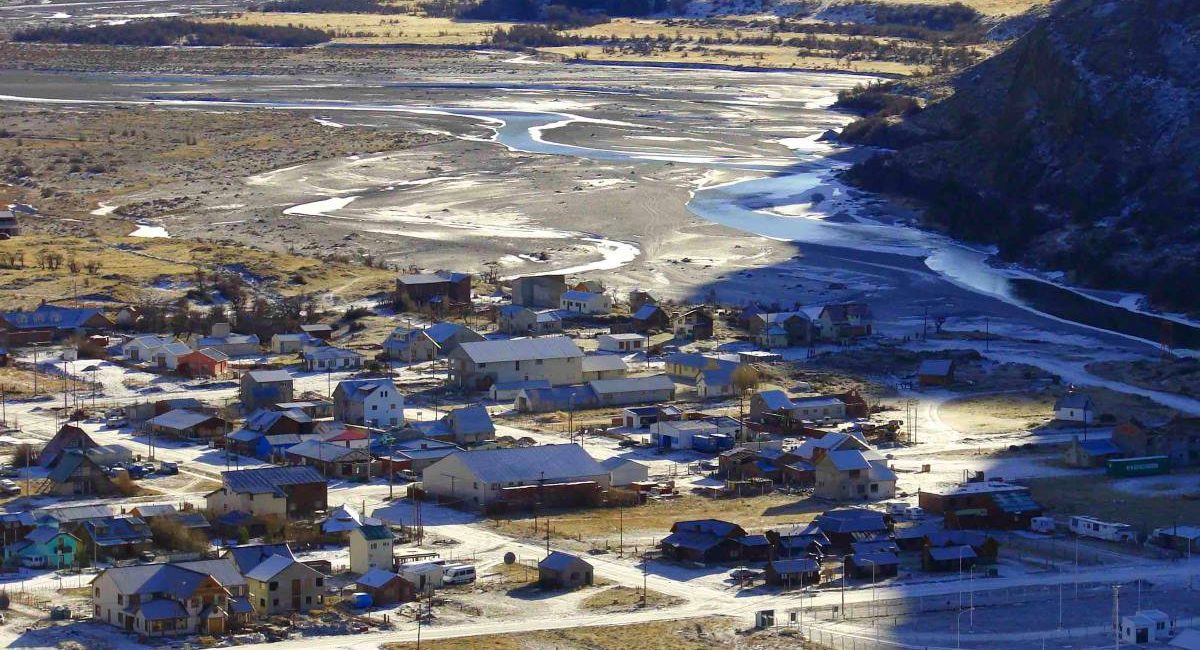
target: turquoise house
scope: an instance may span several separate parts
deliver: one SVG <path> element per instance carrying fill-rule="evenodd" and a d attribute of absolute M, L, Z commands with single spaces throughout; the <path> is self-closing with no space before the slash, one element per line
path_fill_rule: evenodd
<path fill-rule="evenodd" d="M 4 564 L 11 566 L 18 564 L 30 568 L 58 569 L 73 566 L 76 562 L 76 556 L 80 546 L 80 541 L 77 537 L 54 526 L 42 525 L 33 530 L 21 541 L 4 549 Z"/>

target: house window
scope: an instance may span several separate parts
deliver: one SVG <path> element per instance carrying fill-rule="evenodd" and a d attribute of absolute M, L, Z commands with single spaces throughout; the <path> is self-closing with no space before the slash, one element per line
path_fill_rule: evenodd
<path fill-rule="evenodd" d="M 279 599 L 275 598 L 277 599 L 273 599 L 273 606 L 278 606 L 279 604 Z"/>
<path fill-rule="evenodd" d="M 535 361 L 536 365 L 543 365 L 543 359 L 538 359 Z"/>
<path fill-rule="evenodd" d="M 117 597 L 117 601 L 118 605 L 124 604 L 123 603 L 123 595 L 118 593 Z"/>
<path fill-rule="evenodd" d="M 260 607 L 266 608 L 266 602 L 265 598 L 260 598 Z"/>
<path fill-rule="evenodd" d="M 305 600 L 306 604 L 311 604 L 312 602 L 312 597 L 310 596 L 306 596 Z"/>
<path fill-rule="evenodd" d="M 270 591 L 274 591 L 278 590 L 279 583 L 275 581 L 273 581 L 269 583 L 269 589 Z"/>
<path fill-rule="evenodd" d="M 324 582 L 323 577 L 319 577 L 315 579 L 315 583 L 317 587 L 322 587 Z"/>

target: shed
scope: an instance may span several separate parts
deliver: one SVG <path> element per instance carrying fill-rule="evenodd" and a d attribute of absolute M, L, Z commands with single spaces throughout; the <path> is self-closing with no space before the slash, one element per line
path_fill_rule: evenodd
<path fill-rule="evenodd" d="M 970 546 L 963 545 L 959 546 L 939 547 L 927 547 L 921 559 L 923 568 L 928 571 L 965 571 L 974 566 L 978 559 L 976 554 Z"/>
<path fill-rule="evenodd" d="M 356 591 L 371 594 L 374 605 L 384 605 L 415 600 L 416 589 L 413 583 L 396 573 L 382 568 L 372 568 L 356 580 Z"/>
<path fill-rule="evenodd" d="M 593 567 L 578 556 L 557 551 L 553 551 L 545 558 L 538 563 L 539 583 L 543 588 L 566 589 L 572 589 L 593 584 Z"/>
<path fill-rule="evenodd" d="M 928 359 L 921 362 L 917 372 L 918 376 L 918 381 L 921 386 L 944 386 L 953 382 L 955 369 L 953 360 L 945 359 Z"/>
<path fill-rule="evenodd" d="M 777 586 L 800 587 L 819 584 L 820 580 L 820 564 L 812 558 L 798 558 L 768 562 L 765 573 L 766 583 Z"/>

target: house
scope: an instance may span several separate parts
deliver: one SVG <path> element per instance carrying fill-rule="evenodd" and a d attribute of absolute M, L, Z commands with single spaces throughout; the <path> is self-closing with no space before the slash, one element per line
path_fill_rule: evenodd
<path fill-rule="evenodd" d="M 563 320 L 557 309 L 535 309 L 528 307 L 514 304 L 500 307 L 497 313 L 497 320 L 498 330 L 507 334 L 518 335 L 538 336 L 557 333 L 561 333 L 563 328 Z"/>
<path fill-rule="evenodd" d="M 452 443 L 428 438 L 421 438 L 386 444 L 380 444 L 373 448 L 373 453 L 380 461 L 381 474 L 388 475 L 407 470 L 420 476 L 426 468 L 449 455 L 464 449 Z"/>
<path fill-rule="evenodd" d="M 97 443 L 82 429 L 72 424 L 64 424 L 56 433 L 54 437 L 41 449 L 35 462 L 40 466 L 48 469 L 55 466 L 66 452 L 70 450 L 84 450 L 97 447 Z"/>
<path fill-rule="evenodd" d="M 210 440 L 222 438 L 226 432 L 228 424 L 224 419 L 204 413 L 182 409 L 177 409 L 147 420 L 144 427 L 152 436 L 164 436 L 184 440 Z"/>
<path fill-rule="evenodd" d="M 927 547 L 922 554 L 922 568 L 927 571 L 945 572 L 954 571 L 965 572 L 974 567 L 977 560 L 977 556 L 972 547 L 965 545 L 957 546 L 935 547 Z"/>
<path fill-rule="evenodd" d="M 196 343 L 197 349 L 208 348 L 214 348 L 231 357 L 256 355 L 260 353 L 260 340 L 256 334 L 245 335 L 232 332 L 230 325 L 226 323 L 214 323 L 211 328 L 209 336 L 199 338 Z"/>
<path fill-rule="evenodd" d="M 542 413 L 558 411 L 565 411 L 570 412 L 580 409 L 592 409 L 598 407 L 598 399 L 589 385 L 573 386 L 543 387 L 523 389 L 514 401 L 514 409 L 523 413 Z"/>
<path fill-rule="evenodd" d="M 811 342 L 813 326 L 808 316 L 802 312 L 792 311 L 788 312 L 759 312 L 749 319 L 748 328 L 756 344 L 763 349 L 787 348 L 807 345 Z"/>
<path fill-rule="evenodd" d="M 229 356 L 220 350 L 208 347 L 197 350 L 191 351 L 176 358 L 177 370 L 186 375 L 193 377 L 223 377 L 229 373 Z"/>
<path fill-rule="evenodd" d="M 180 360 L 191 354 L 192 350 L 187 344 L 177 341 L 173 341 L 162 346 L 154 351 L 154 356 L 151 362 L 155 367 L 170 370 L 179 370 Z"/>
<path fill-rule="evenodd" d="M 648 292 L 639 288 L 634 288 L 628 292 L 627 297 L 629 308 L 634 313 L 644 306 L 649 305 L 657 305 L 658 301 Z"/>
<path fill-rule="evenodd" d="M 736 355 L 717 355 L 693 353 L 673 353 L 664 358 L 666 373 L 679 381 L 694 382 L 699 397 L 706 398 L 736 395 L 739 390 L 735 375 L 739 369 L 747 368 L 753 371 L 753 367 L 742 363 Z"/>
<path fill-rule="evenodd" d="M 700 307 L 687 309 L 675 315 L 672 319 L 672 331 L 676 337 L 688 340 L 706 340 L 712 338 L 714 333 L 714 320 L 711 314 L 706 308 Z"/>
<path fill-rule="evenodd" d="M 107 474 L 104 469 L 81 450 L 70 449 L 65 452 L 49 474 L 38 491 L 39 494 L 58 496 L 110 496 L 120 494 L 120 489 Z"/>
<path fill-rule="evenodd" d="M 272 556 L 279 555 L 294 558 L 293 552 L 287 544 L 280 543 L 276 544 L 255 543 L 227 547 L 221 554 L 221 558 L 231 561 L 235 566 L 239 573 L 243 574 L 247 573 Z"/>
<path fill-rule="evenodd" d="M 325 575 L 290 556 L 272 555 L 244 575 L 248 587 L 250 603 L 258 615 L 273 615 L 307 611 L 323 604 Z"/>
<path fill-rule="evenodd" d="M 129 361 L 135 363 L 152 362 L 156 355 L 156 351 L 167 345 L 176 342 L 173 337 L 165 335 L 143 335 L 132 338 L 122 346 L 122 355 Z"/>
<path fill-rule="evenodd" d="M 741 553 L 741 546 L 737 541 L 746 536 L 746 531 L 736 524 L 714 519 L 697 520 L 676 522 L 670 530 L 671 534 L 661 540 L 659 545 L 664 557 L 679 561 L 703 564 L 723 563 L 737 560 Z"/>
<path fill-rule="evenodd" d="M 366 448 L 353 448 L 326 441 L 311 439 L 287 448 L 284 454 L 287 461 L 293 465 L 310 466 L 315 468 L 328 479 L 367 479 L 371 472 L 372 456 Z"/>
<path fill-rule="evenodd" d="M 994 537 L 983 532 L 970 530 L 929 530 L 924 534 L 922 548 L 966 546 L 971 548 L 976 555 L 978 562 L 994 563 L 998 559 L 999 551 L 999 541 Z"/>
<path fill-rule="evenodd" d="M 1032 518 L 1042 515 L 1044 509 L 1033 500 L 1028 487 L 996 481 L 979 481 L 921 491 L 918 495 L 918 505 L 927 512 L 944 516 L 946 528 L 994 528 L 1020 530 L 1028 529 Z"/>
<path fill-rule="evenodd" d="M 280 434 L 284 433 L 299 434 L 311 433 L 314 429 L 314 420 L 310 415 L 299 409 L 282 409 L 283 404 L 277 404 L 273 410 L 261 409 L 251 413 L 244 423 L 243 428 L 268 434 Z"/>
<path fill-rule="evenodd" d="M 138 518 L 153 526 L 156 521 L 172 522 L 182 527 L 207 533 L 211 529 L 211 525 L 202 513 L 197 511 L 190 506 L 185 506 L 184 512 L 179 511 L 173 504 L 150 504 L 137 506 L 129 510 L 129 514 Z"/>
<path fill-rule="evenodd" d="M 619 355 L 588 355 L 583 358 L 582 365 L 583 381 L 625 378 L 629 367 Z"/>
<path fill-rule="evenodd" d="M 114 567 L 101 572 L 92 582 L 93 618 L 141 636 L 152 637 L 195 635 L 219 636 L 239 628 L 247 622 L 252 611 L 248 599 L 247 582 L 228 560 L 208 560 L 204 561 Z"/>
<path fill-rule="evenodd" d="M 301 413 L 311 419 L 332 418 L 333 414 L 334 405 L 331 400 L 316 398 L 309 396 L 305 396 L 309 398 L 301 401 L 278 403 L 271 407 L 275 411 L 295 411 Z"/>
<path fill-rule="evenodd" d="M 953 359 L 927 359 L 920 362 L 917 372 L 919 386 L 923 387 L 946 386 L 954 382 L 955 365 Z"/>
<path fill-rule="evenodd" d="M 132 558 L 152 547 L 153 535 L 148 523 L 138 517 L 126 514 L 108 516 L 88 518 L 70 526 L 82 543 L 81 551 L 85 557 L 94 558 L 119 559 Z"/>
<path fill-rule="evenodd" d="M 609 471 L 574 443 L 456 452 L 429 466 L 423 474 L 423 488 L 429 495 L 439 499 L 454 501 L 472 508 L 488 508 L 498 505 L 530 505 L 539 502 L 548 507 L 551 503 L 584 503 L 599 497 L 599 492 L 610 487 Z"/>
<path fill-rule="evenodd" d="M 412 584 L 417 594 L 430 594 L 435 589 L 442 588 L 446 565 L 444 561 L 428 561 L 424 562 L 409 562 L 401 563 L 397 568 L 397 573 Z"/>
<path fill-rule="evenodd" d="M 612 309 L 612 300 L 606 294 L 586 291 L 570 290 L 562 292 L 558 307 L 565 312 L 584 315 L 601 315 L 610 313 Z"/>
<path fill-rule="evenodd" d="M 257 370 L 244 373 L 240 380 L 239 398 L 248 413 L 260 408 L 270 408 L 276 404 L 293 401 L 293 380 L 290 374 L 282 370 Z"/>
<path fill-rule="evenodd" d="M 648 334 L 653 332 L 664 331 L 671 327 L 671 316 L 661 307 L 655 304 L 645 304 L 633 310 L 630 320 L 630 328 L 635 332 L 642 334 Z"/>
<path fill-rule="evenodd" d="M 544 338 L 469 342 L 463 344 L 451 354 L 451 381 L 458 386 L 481 391 L 494 384 L 545 379 L 553 386 L 577 384 L 582 381 L 582 365 L 583 353 L 570 338 L 563 336 L 549 336 Z"/>
<path fill-rule="evenodd" d="M 794 587 L 802 587 L 820 584 L 820 577 L 821 565 L 813 558 L 798 558 L 769 561 L 765 571 L 765 580 L 767 584 L 775 586 Z"/>
<path fill-rule="evenodd" d="M 328 341 L 333 338 L 334 330 L 332 325 L 324 323 L 301 324 L 300 328 L 302 333 L 319 340 Z"/>
<path fill-rule="evenodd" d="M 20 231 L 18 220 L 13 210 L 0 210 L 0 239 L 10 239 L 18 235 Z"/>
<path fill-rule="evenodd" d="M 416 599 L 416 588 L 413 584 L 400 575 L 384 568 L 372 568 L 356 579 L 355 588 L 357 592 L 366 593 L 370 595 L 375 606 L 385 606 L 398 603 L 410 602 Z"/>
<path fill-rule="evenodd" d="M 600 461 L 601 465 L 609 471 L 611 486 L 616 487 L 625 487 L 637 482 L 643 482 L 648 480 L 649 466 L 627 458 L 615 456 Z"/>
<path fill-rule="evenodd" d="M 660 420 L 650 425 L 651 441 L 655 446 L 662 449 L 683 450 L 692 449 L 708 453 L 714 453 L 733 448 L 735 441 L 734 431 L 723 431 L 721 426 L 711 420 Z"/>
<path fill-rule="evenodd" d="M 32 311 L 11 311 L 0 314 L 0 329 L 10 346 L 59 340 L 71 337 L 81 337 L 97 332 L 111 330 L 114 324 L 99 310 L 91 308 L 69 308 L 43 303 Z"/>
<path fill-rule="evenodd" d="M 682 419 L 682 410 L 678 407 L 668 404 L 661 404 L 653 406 L 630 407 L 622 410 L 622 417 L 624 426 L 632 431 L 646 428 L 658 421 L 677 420 Z"/>
<path fill-rule="evenodd" d="M 267 516 L 288 517 L 305 515 L 326 510 L 328 486 L 324 477 L 315 468 L 304 466 L 270 467 L 222 472 L 222 487 L 206 495 L 207 508 L 218 515 L 235 511 L 247 513 L 252 516 Z"/>
<path fill-rule="evenodd" d="M 598 347 L 598 351 L 622 354 L 629 354 L 644 351 L 646 347 L 647 337 L 634 333 L 626 333 L 610 334 L 602 334 L 597 337 Z"/>
<path fill-rule="evenodd" d="M 858 579 L 877 581 L 885 578 L 898 576 L 900 561 L 896 553 L 889 551 L 868 551 L 866 552 L 855 552 L 845 559 L 845 571 L 848 576 Z"/>
<path fill-rule="evenodd" d="M 81 543 L 78 537 L 60 529 L 58 525 L 39 525 L 17 542 L 7 544 L 4 548 L 4 562 L 6 566 L 19 566 L 38 569 L 61 569 L 76 566 Z"/>
<path fill-rule="evenodd" d="M 415 329 L 397 328 L 383 344 L 385 356 L 389 359 L 412 362 L 432 361 L 440 357 L 445 357 L 459 347 L 462 343 L 485 340 L 483 336 L 464 325 L 448 322 L 440 322 L 424 328 Z"/>
<path fill-rule="evenodd" d="M 1169 527 L 1154 529 L 1148 541 L 1159 546 L 1177 551 L 1184 555 L 1189 557 L 1194 553 L 1200 554 L 1200 526 L 1176 525 Z"/>
<path fill-rule="evenodd" d="M 321 340 L 306 333 L 277 333 L 272 336 L 269 347 L 272 353 L 282 355 L 299 354 L 307 348 L 314 348 L 320 346 Z"/>
<path fill-rule="evenodd" d="M 383 428 L 404 426 L 404 415 L 404 400 L 391 378 L 374 378 L 370 379 L 345 380 L 338 383 L 333 393 L 334 411 L 334 419 L 348 424 Z"/>
<path fill-rule="evenodd" d="M 1094 423 L 1097 415 L 1096 406 L 1088 395 L 1072 389 L 1065 395 L 1057 399 L 1053 407 L 1055 420 L 1088 424 Z"/>
<path fill-rule="evenodd" d="M 1149 427 L 1133 419 L 1118 424 L 1112 431 L 1112 439 L 1122 450 L 1125 456 L 1139 458 L 1155 456 L 1166 456 L 1171 467 L 1184 467 L 1200 463 L 1200 419 L 1185 417 L 1177 415 L 1165 424 L 1154 427 Z"/>
<path fill-rule="evenodd" d="M 437 421 L 414 423 L 414 427 L 427 437 L 451 442 L 459 446 L 467 446 L 495 440 L 495 427 L 487 410 L 483 405 L 477 404 L 455 408 Z"/>
<path fill-rule="evenodd" d="M 837 397 L 814 396 L 791 398 L 783 390 L 773 389 L 758 391 L 752 395 L 750 401 L 750 415 L 752 420 L 787 431 L 791 431 L 802 426 L 804 422 L 819 421 L 841 421 L 847 419 L 846 404 Z"/>
<path fill-rule="evenodd" d="M 434 273 L 420 273 L 404 275 L 397 278 L 394 301 L 398 310 L 417 308 L 429 308 L 437 310 L 456 305 L 465 305 L 471 303 L 471 292 L 472 278 L 470 274 L 447 271 L 438 271 Z"/>
<path fill-rule="evenodd" d="M 1138 609 L 1133 615 L 1121 615 L 1119 630 L 1119 638 L 1127 643 L 1137 645 L 1141 644 L 1167 641 L 1176 634 L 1176 623 L 1170 616 L 1161 610 L 1154 609 L 1142 610 Z"/>
<path fill-rule="evenodd" d="M 829 547 L 843 553 L 851 551 L 855 542 L 870 539 L 885 538 L 889 535 L 891 528 L 890 521 L 883 513 L 863 508 L 841 508 L 823 513 L 814 520 L 815 525 L 828 540 Z"/>
<path fill-rule="evenodd" d="M 596 398 L 596 403 L 598 407 L 668 402 L 675 398 L 676 385 L 667 375 L 652 375 L 654 376 L 616 379 L 601 379 L 589 381 L 587 385 Z"/>
<path fill-rule="evenodd" d="M 364 517 L 354 506 L 343 504 L 329 513 L 321 523 L 321 531 L 326 535 L 345 536 L 362 525 Z"/>
<path fill-rule="evenodd" d="M 855 449 L 827 452 L 819 461 L 815 462 L 815 483 L 813 496 L 833 500 L 869 500 L 888 499 L 895 496 L 898 477 L 887 465 L 886 460 L 874 453 Z"/>
<path fill-rule="evenodd" d="M 515 278 L 511 283 L 512 291 L 512 304 L 535 308 L 558 308 L 562 294 L 567 290 L 565 276 L 551 274 L 549 275 L 527 276 Z"/>
<path fill-rule="evenodd" d="M 390 570 L 394 563 L 393 549 L 395 540 L 391 530 L 385 525 L 377 521 L 373 521 L 354 528 L 349 533 L 350 545 L 350 568 L 354 573 L 363 574 L 373 569 L 383 569 Z"/>
<path fill-rule="evenodd" d="M 575 589 L 593 584 L 593 569 L 590 564 L 578 556 L 558 551 L 553 551 L 538 563 L 539 585 L 545 589 Z"/>
<path fill-rule="evenodd" d="M 872 335 L 873 321 L 873 315 L 868 305 L 860 302 L 829 304 L 822 307 L 814 323 L 820 338 L 827 340 L 840 340 L 864 337 Z"/>
<path fill-rule="evenodd" d="M 1083 468 L 1104 467 L 1108 459 L 1121 457 L 1125 454 L 1112 438 L 1104 439 L 1080 440 L 1079 436 L 1073 436 L 1072 440 L 1067 447 L 1064 453 L 1064 462 L 1069 466 Z"/>
<path fill-rule="evenodd" d="M 348 371 L 361 369 L 363 365 L 363 357 L 360 353 L 348 349 L 329 346 L 322 346 L 306 351 L 302 354 L 302 364 L 305 370 L 311 372 L 323 372 Z"/>

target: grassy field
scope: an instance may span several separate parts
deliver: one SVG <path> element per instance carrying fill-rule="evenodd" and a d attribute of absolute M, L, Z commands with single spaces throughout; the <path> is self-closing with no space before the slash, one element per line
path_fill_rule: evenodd
<path fill-rule="evenodd" d="M 945 424 L 956 430 L 969 435 L 1004 433 L 1035 428 L 1043 425 L 1052 419 L 1054 396 L 1046 393 L 1017 393 L 967 397 L 946 402 L 939 408 L 939 415 Z"/>
<path fill-rule="evenodd" d="M 612 547 L 617 544 L 622 518 L 627 547 L 631 539 L 651 537 L 657 539 L 667 535 L 672 524 L 681 520 L 719 518 L 737 523 L 749 530 L 760 530 L 792 523 L 806 523 L 828 508 L 828 504 L 808 501 L 795 496 L 780 494 L 769 494 L 764 496 L 719 500 L 688 494 L 672 500 L 651 502 L 646 505 L 622 509 L 602 508 L 549 515 L 551 536 L 594 542 L 608 541 Z M 533 533 L 534 518 L 522 518 L 491 520 L 490 524 L 505 534 L 528 537 L 544 535 L 546 517 L 537 519 L 539 534 Z"/>
<path fill-rule="evenodd" d="M 212 20 L 247 25 L 299 26 L 326 30 L 336 34 L 335 42 L 369 44 L 392 44 L 399 43 L 429 45 L 472 45 L 486 42 L 495 28 L 509 24 L 484 21 L 472 21 L 410 15 L 387 15 L 326 13 L 314 14 L 262 12 L 248 12 L 231 17 Z"/>
<path fill-rule="evenodd" d="M 0 368 L 0 387 L 8 398 L 29 396 L 34 394 L 34 373 L 28 369 L 11 365 Z M 40 375 L 37 380 L 39 391 L 44 393 L 51 380 L 45 375 Z"/>
<path fill-rule="evenodd" d="M 906 75 L 927 71 L 926 66 L 913 66 L 902 62 L 861 60 L 851 61 L 843 59 L 798 55 L 796 48 L 780 46 L 734 45 L 704 46 L 679 45 L 668 51 L 657 50 L 647 53 L 628 51 L 605 51 L 604 47 L 596 45 L 539 48 L 539 51 L 559 56 L 565 59 L 580 59 L 594 61 L 640 62 L 666 64 L 695 64 L 750 67 L 786 68 Z"/>
<path fill-rule="evenodd" d="M 1109 521 L 1122 521 L 1147 532 L 1154 528 L 1180 523 L 1193 523 L 1200 520 L 1200 500 L 1183 499 L 1177 496 L 1159 496 L 1151 493 L 1156 483 L 1166 483 L 1179 476 L 1172 474 L 1164 477 L 1148 477 L 1133 479 L 1149 488 L 1145 493 L 1137 493 L 1115 488 L 1113 479 L 1106 476 L 1092 475 L 1035 479 L 1028 482 L 1035 500 L 1053 514 L 1064 515 L 1084 514 Z M 1196 490 L 1200 492 L 1200 474 L 1192 473 L 1191 478 Z"/>
<path fill-rule="evenodd" d="M 756 648 L 760 650 L 773 650 L 780 649 L 803 650 L 810 646 L 787 634 L 763 633 L 748 637 L 738 630 L 733 622 L 723 618 L 711 617 L 702 619 L 657 622 L 619 626 L 603 626 L 530 632 L 508 635 L 486 635 L 453 639 L 423 640 L 421 646 L 430 650 L 722 650 L 733 648 Z M 415 642 L 383 644 L 383 650 L 416 650 Z"/>
<path fill-rule="evenodd" d="M 1043 0 L 955 0 L 987 16 L 1015 16 L 1035 7 L 1046 6 L 1050 3 Z M 902 5 L 925 4 L 942 4 L 936 1 L 926 0 L 880 0 L 886 4 Z M 945 5 L 951 2 L 944 2 Z"/>
<path fill-rule="evenodd" d="M 613 612 L 618 611 L 631 611 L 642 608 L 642 600 L 643 592 L 639 589 L 618 585 L 589 596 L 580 602 L 580 609 L 592 612 L 603 611 Z M 683 603 L 681 599 L 648 589 L 646 594 L 646 608 L 653 609 L 670 607 Z"/>
<path fill-rule="evenodd" d="M 42 301 L 68 299 L 74 296 L 103 295 L 119 302 L 135 303 L 156 293 L 150 286 L 161 281 L 182 281 L 191 279 L 197 267 L 209 270 L 235 262 L 266 280 L 265 284 L 285 296 L 342 289 L 342 293 L 366 295 L 385 289 L 393 279 L 393 272 L 349 263 L 327 262 L 298 255 L 271 252 L 237 246 L 170 239 L 147 239 L 112 236 L 82 238 L 33 233 L 0 243 L 0 260 L 8 253 L 24 252 L 26 266 L 22 268 L 0 268 L 0 309 L 32 308 Z M 58 253 L 83 265 L 93 261 L 100 265 L 95 275 L 83 270 L 73 274 L 65 264 L 59 269 L 38 268 L 35 262 L 38 251 Z"/>

